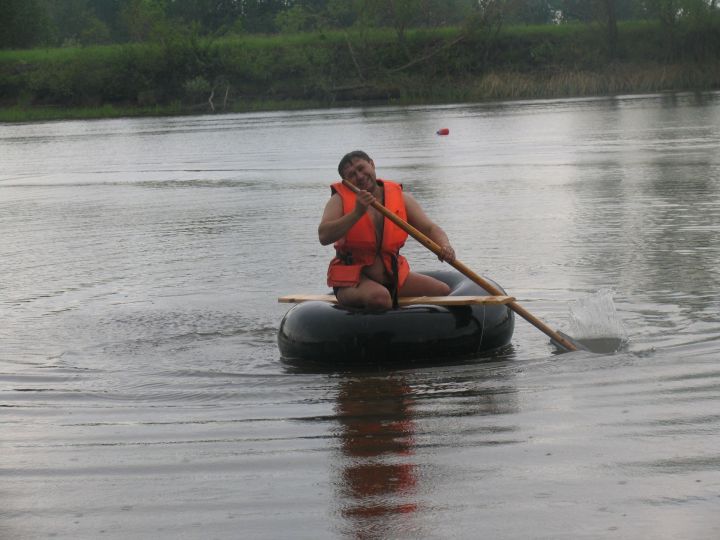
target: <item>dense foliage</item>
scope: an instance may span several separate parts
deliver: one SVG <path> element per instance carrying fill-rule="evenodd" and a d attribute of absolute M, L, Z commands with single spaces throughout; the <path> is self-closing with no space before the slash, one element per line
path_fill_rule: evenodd
<path fill-rule="evenodd" d="M 239 110 L 269 102 L 316 104 L 377 100 L 467 100 L 504 97 L 540 97 L 676 89 L 711 89 L 720 87 L 720 11 L 713 0 L 62 0 L 0 0 L 5 23 L 0 42 L 6 50 L 0 52 L 0 107 L 26 109 L 38 106 L 148 108 L 173 112 L 200 110 Z M 32 47 L 41 44 L 56 46 L 51 48 Z"/>
<path fill-rule="evenodd" d="M 717 11 L 717 0 L 61 0 L 1 0 L 0 5 L 0 48 L 28 48 L 40 46 L 64 46 L 102 44 L 161 39 L 170 32 L 194 32 L 201 36 L 212 36 L 265 33 L 326 31 L 332 29 L 392 27 L 400 36 L 409 28 L 431 28 L 459 25 L 476 16 L 492 17 L 506 24 L 540 24 L 599 21 L 610 26 L 625 20 L 659 20 L 668 27 L 684 19 L 700 20 Z"/>

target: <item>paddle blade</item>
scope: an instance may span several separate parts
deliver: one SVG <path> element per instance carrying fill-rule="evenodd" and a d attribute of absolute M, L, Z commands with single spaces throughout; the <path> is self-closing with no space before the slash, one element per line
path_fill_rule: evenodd
<path fill-rule="evenodd" d="M 556 332 L 564 339 L 571 343 L 577 350 L 582 351 L 589 351 L 588 347 L 564 333 L 560 331 Z M 571 352 L 571 350 L 556 340 L 551 338 L 551 343 L 557 348 L 559 353 L 567 352 Z"/>
<path fill-rule="evenodd" d="M 616 337 L 585 338 L 575 339 L 562 332 L 558 331 L 557 333 L 567 340 L 579 350 L 589 352 L 596 354 L 610 354 L 618 352 L 626 346 L 628 340 Z M 557 348 L 559 353 L 570 352 L 567 348 L 555 340 L 551 339 L 551 343 Z"/>

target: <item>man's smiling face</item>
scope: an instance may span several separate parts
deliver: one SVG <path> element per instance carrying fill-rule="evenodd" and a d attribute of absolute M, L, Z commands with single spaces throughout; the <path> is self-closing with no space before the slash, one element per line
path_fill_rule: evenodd
<path fill-rule="evenodd" d="M 373 191 L 376 184 L 376 176 L 374 164 L 372 160 L 368 161 L 360 158 L 355 158 L 343 168 L 342 177 L 350 182 L 358 188 L 362 190 Z"/>

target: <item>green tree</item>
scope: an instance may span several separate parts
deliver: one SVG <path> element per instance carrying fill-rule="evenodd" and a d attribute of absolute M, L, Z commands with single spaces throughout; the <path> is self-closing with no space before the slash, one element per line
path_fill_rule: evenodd
<path fill-rule="evenodd" d="M 128 35 L 131 40 L 140 42 L 149 40 L 158 36 L 167 25 L 166 11 L 167 7 L 167 0 L 128 0 L 122 8 L 120 14 L 121 19 Z"/>
<path fill-rule="evenodd" d="M 618 55 L 618 20 L 634 18 L 642 12 L 642 7 L 638 0 L 556 0 L 553 5 L 563 22 L 570 22 L 597 23 L 603 28 L 605 36 L 606 53 L 609 58 L 614 60 Z"/>
<path fill-rule="evenodd" d="M 96 9 L 97 0 L 94 2 L 90 0 L 65 0 L 61 2 L 47 2 L 47 14 L 53 22 L 52 26 L 53 40 L 54 44 L 63 45 L 108 43 L 112 40 L 110 29 L 106 23 L 97 16 Z"/>
<path fill-rule="evenodd" d="M 203 34 L 222 34 L 233 28 L 237 21 L 243 14 L 243 2 L 236 0 L 174 0 L 167 4 L 166 14 L 171 19 L 182 21 L 186 25 L 197 24 Z"/>
<path fill-rule="evenodd" d="M 506 5 L 504 11 L 504 18 L 508 23 L 535 24 L 548 24 L 553 22 L 555 14 L 555 9 L 550 0 L 510 0 Z"/>
<path fill-rule="evenodd" d="M 341 28 L 347 28 L 355 24 L 358 19 L 358 11 L 354 1 L 344 0 L 327 0 L 323 8 L 323 10 L 330 26 Z"/>
<path fill-rule="evenodd" d="M 617 16 L 617 0 L 599 0 L 599 4 L 602 15 L 603 23 L 605 27 L 607 51 L 608 57 L 612 59 L 616 58 L 618 53 L 618 39 Z"/>
<path fill-rule="evenodd" d="M 289 5 L 287 0 L 243 0 L 241 5 L 242 19 L 242 25 L 245 30 L 250 33 L 273 33 L 277 31 L 276 20 L 277 15 Z"/>
<path fill-rule="evenodd" d="M 425 27 L 433 27 L 461 22 L 473 13 L 474 2 L 466 0 L 448 0 L 444 2 L 437 0 L 358 0 L 356 9 L 358 14 L 356 25 L 368 27 L 388 27 L 394 30 L 397 38 L 398 46 L 408 60 L 412 57 L 407 42 L 407 32 L 410 28 Z M 480 0 L 479 5 L 486 0 Z"/>
<path fill-rule="evenodd" d="M 554 4 L 563 22 L 583 22 L 587 23 L 592 22 L 595 18 L 597 7 L 597 0 L 557 0 Z"/>
<path fill-rule="evenodd" d="M 0 15 L 2 22 L 0 26 L 0 48 L 28 48 L 48 41 L 51 33 L 51 22 L 48 16 L 45 1 L 41 0 L 1 0 L 0 5 Z"/>
<path fill-rule="evenodd" d="M 712 25 L 716 15 L 716 2 L 709 0 L 644 0 L 645 9 L 650 16 L 658 19 L 661 25 L 666 58 L 676 59 L 686 56 L 702 57 L 707 56 L 717 56 L 718 42 L 717 33 L 712 30 Z"/>
<path fill-rule="evenodd" d="M 315 31 L 323 26 L 322 18 L 306 7 L 299 4 L 297 4 L 278 13 L 275 19 L 275 26 L 282 32 L 289 33 L 293 33 Z"/>

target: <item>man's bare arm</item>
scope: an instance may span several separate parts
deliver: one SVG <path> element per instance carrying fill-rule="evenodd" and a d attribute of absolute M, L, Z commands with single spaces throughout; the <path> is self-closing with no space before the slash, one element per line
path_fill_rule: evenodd
<path fill-rule="evenodd" d="M 319 240 L 322 245 L 328 245 L 336 241 L 345 236 L 350 229 L 365 213 L 368 207 L 375 199 L 372 194 L 366 191 L 361 191 L 357 196 L 356 205 L 352 212 L 343 215 L 343 204 L 340 195 L 334 194 L 327 203 L 318 228 L 318 232 Z"/>
<path fill-rule="evenodd" d="M 451 262 L 455 259 L 455 254 L 448 237 L 443 229 L 429 218 L 424 212 L 413 196 L 405 192 L 404 196 L 408 222 L 427 236 L 441 247 L 442 251 L 439 256 L 440 260 Z"/>

